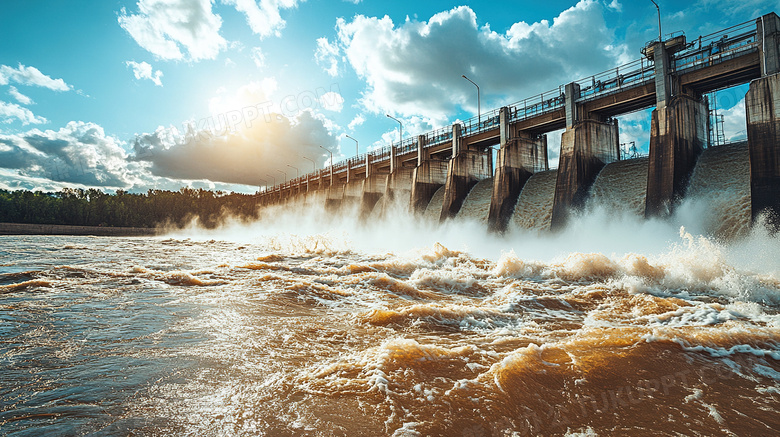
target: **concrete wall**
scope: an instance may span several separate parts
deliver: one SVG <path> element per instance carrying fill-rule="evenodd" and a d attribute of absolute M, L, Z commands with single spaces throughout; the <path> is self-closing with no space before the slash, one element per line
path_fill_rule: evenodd
<path fill-rule="evenodd" d="M 751 81 L 745 100 L 747 122 L 748 144 L 750 157 L 751 199 L 751 213 L 754 221 L 762 211 L 770 210 L 770 223 L 776 231 L 780 226 L 780 73 Z"/>
<path fill-rule="evenodd" d="M 539 171 L 548 169 L 547 154 L 547 137 L 544 135 L 538 138 L 524 137 L 512 139 L 507 144 L 503 144 L 497 155 L 496 168 L 488 220 L 489 229 L 493 231 L 504 232 L 512 215 L 520 193 L 525 184 L 535 171 Z"/>
<path fill-rule="evenodd" d="M 371 213 L 377 202 L 385 193 L 387 186 L 388 173 L 384 173 L 370 172 L 368 177 L 363 180 L 362 195 L 360 209 L 360 218 L 366 218 Z"/>
<path fill-rule="evenodd" d="M 706 102 L 687 96 L 673 96 L 667 106 L 656 108 L 652 113 L 645 217 L 669 215 L 678 201 L 684 196 L 688 181 L 698 158 L 707 141 L 709 116 Z"/>
<path fill-rule="evenodd" d="M 469 192 L 480 180 L 492 177 L 492 157 L 491 148 L 485 151 L 463 150 L 459 153 L 449 160 L 445 187 L 444 200 L 440 217 L 442 221 L 456 216 Z"/>
<path fill-rule="evenodd" d="M 593 120 L 585 120 L 577 123 L 562 134 L 561 149 L 551 221 L 551 229 L 556 230 L 563 227 L 571 209 L 582 207 L 587 198 L 588 192 L 596 177 L 604 166 L 619 159 L 619 142 L 617 121 L 607 122 L 601 122 Z"/>
<path fill-rule="evenodd" d="M 436 191 L 446 183 L 447 179 L 447 172 L 448 160 L 430 159 L 413 169 L 410 200 L 410 210 L 418 214 L 424 212 L 428 204 Z"/>

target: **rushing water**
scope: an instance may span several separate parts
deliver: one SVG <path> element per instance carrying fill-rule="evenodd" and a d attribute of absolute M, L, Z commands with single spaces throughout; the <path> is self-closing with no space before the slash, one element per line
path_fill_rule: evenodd
<path fill-rule="evenodd" d="M 517 229 L 505 236 L 489 235 L 480 221 L 462 218 L 439 225 L 403 215 L 362 225 L 349 217 L 293 209 L 270 209 L 257 224 L 227 226 L 211 233 L 194 228 L 159 238 L 0 237 L 0 434 L 11 436 L 67 435 L 470 436 L 548 435 L 776 435 L 780 425 L 780 241 L 759 227 L 743 230 L 744 212 L 731 213 L 739 230 L 729 240 L 705 230 L 710 219 L 700 214 L 703 203 L 712 204 L 709 172 L 697 169 L 690 188 L 702 195 L 685 202 L 676 218 L 648 221 L 596 207 L 574 218 L 566 230 L 552 235 Z M 719 201 L 742 207 L 743 182 L 718 192 Z M 548 186 L 549 173 L 540 173 L 528 182 Z"/>

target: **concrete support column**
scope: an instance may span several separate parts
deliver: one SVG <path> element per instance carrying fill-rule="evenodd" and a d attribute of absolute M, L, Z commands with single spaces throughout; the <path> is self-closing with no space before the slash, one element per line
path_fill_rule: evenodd
<path fill-rule="evenodd" d="M 617 121 L 607 122 L 601 122 L 593 120 L 585 120 L 577 123 L 562 134 L 560 155 L 556 186 L 551 221 L 551 230 L 561 229 L 565 224 L 571 208 L 581 208 L 587 198 L 588 192 L 598 174 L 605 165 L 619 159 L 619 142 Z"/>
<path fill-rule="evenodd" d="M 508 108 L 502 107 L 499 113 L 500 148 L 498 152 L 493 190 L 488 218 L 489 229 L 493 231 L 504 232 L 512 215 L 520 193 L 524 185 L 534 172 L 548 170 L 547 151 L 547 139 L 545 134 L 535 138 L 522 132 L 510 132 Z"/>
<path fill-rule="evenodd" d="M 378 173 L 373 167 L 373 158 L 371 154 L 367 154 L 366 159 L 366 177 L 363 182 L 360 209 L 360 219 L 366 219 L 372 211 L 376 204 L 383 195 L 386 190 L 387 176 L 387 172 L 383 173 Z"/>
<path fill-rule="evenodd" d="M 769 76 L 774 74 L 780 72 L 780 18 L 773 12 L 763 16 L 756 20 L 757 26 L 757 44 L 759 51 L 761 73 L 762 77 Z"/>
<path fill-rule="evenodd" d="M 749 152 L 751 169 L 750 173 L 751 185 L 751 214 L 754 222 L 761 212 L 769 211 L 769 223 L 773 231 L 780 229 L 780 73 L 752 81 L 745 99 Z"/>
<path fill-rule="evenodd" d="M 452 145 L 453 155 L 448 164 L 444 198 L 440 219 L 442 221 L 456 216 L 469 192 L 480 180 L 492 177 L 492 154 L 489 148 L 481 151 L 475 150 L 463 150 L 460 125 L 456 124 L 453 127 L 453 134 Z"/>
<path fill-rule="evenodd" d="M 410 210 L 415 213 L 423 213 L 428 205 L 435 192 L 445 184 L 447 173 L 447 161 L 445 160 L 431 158 L 429 151 L 425 149 L 425 137 L 421 136 L 418 139 L 418 165 L 411 171 L 410 198 Z M 391 177 L 395 175 L 394 172 Z"/>
<path fill-rule="evenodd" d="M 699 156 L 706 144 L 708 136 L 708 110 L 705 102 L 685 95 L 670 98 L 666 106 L 660 106 L 652 112 L 647 191 L 645 213 L 645 217 L 665 216 L 671 213 L 675 205 L 684 195 L 692 171 Z"/>
<path fill-rule="evenodd" d="M 427 137 L 424 135 L 418 135 L 418 143 L 417 166 L 420 166 L 424 162 L 430 158 L 430 151 L 425 147 L 427 142 Z"/>
<path fill-rule="evenodd" d="M 566 127 L 567 129 L 572 128 L 579 119 L 578 109 L 576 101 L 580 96 L 580 88 L 579 84 L 573 82 L 565 85 L 564 91 L 565 101 Z"/>

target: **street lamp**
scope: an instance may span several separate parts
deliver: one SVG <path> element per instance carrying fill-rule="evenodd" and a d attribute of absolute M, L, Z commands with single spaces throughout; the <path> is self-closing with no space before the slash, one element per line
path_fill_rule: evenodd
<path fill-rule="evenodd" d="M 300 177 L 299 176 L 299 169 L 296 167 L 292 166 L 288 164 L 287 166 L 296 170 L 296 178 Z"/>
<path fill-rule="evenodd" d="M 313 171 L 317 170 L 316 169 L 316 165 L 314 161 L 314 160 L 311 159 L 307 157 L 303 156 L 301 157 L 311 162 L 313 166 Z"/>
<path fill-rule="evenodd" d="M 403 125 L 401 121 L 394 117 L 388 114 L 386 114 L 387 117 L 392 119 L 399 123 L 400 128 L 399 133 L 399 147 L 401 147 L 403 139 Z"/>
<path fill-rule="evenodd" d="M 287 177 L 286 172 L 282 171 L 277 169 L 276 171 L 284 175 L 284 183 L 286 183 L 286 179 Z"/>
<path fill-rule="evenodd" d="M 659 42 L 663 42 L 662 38 L 661 23 L 660 9 L 658 5 L 655 1 L 656 0 L 651 0 L 651 1 L 655 6 L 657 10 L 658 17 L 659 35 Z"/>
<path fill-rule="evenodd" d="M 266 176 L 267 176 L 271 178 L 272 178 L 273 182 L 274 187 L 276 185 L 275 181 L 275 177 L 269 174 L 266 174 Z"/>
<path fill-rule="evenodd" d="M 349 135 L 345 135 L 345 137 L 354 140 L 356 144 L 356 156 L 359 155 L 358 140 L 357 140 Z"/>
<path fill-rule="evenodd" d="M 479 86 L 473 81 L 464 75 L 462 75 L 462 77 L 472 83 L 477 88 L 478 98 L 478 124 L 481 124 L 481 107 L 480 90 Z"/>
<path fill-rule="evenodd" d="M 333 156 L 331 151 L 320 145 L 319 147 L 321 148 L 330 154 L 330 167 L 334 166 L 333 165 Z"/>
<path fill-rule="evenodd" d="M 267 181 L 265 179 L 259 178 L 257 178 L 265 184 L 264 186 L 266 187 L 267 190 Z"/>

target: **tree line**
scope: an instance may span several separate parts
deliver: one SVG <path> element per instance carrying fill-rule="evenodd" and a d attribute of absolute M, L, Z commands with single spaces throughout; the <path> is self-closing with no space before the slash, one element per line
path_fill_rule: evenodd
<path fill-rule="evenodd" d="M 12 191 L 0 189 L 0 222 L 92 226 L 154 227 L 164 225 L 183 227 L 196 218 L 207 228 L 217 227 L 225 218 L 231 217 L 246 221 L 257 218 L 257 196 L 249 194 L 230 193 L 185 187 L 177 191 L 151 189 L 144 193 L 129 193 L 119 189 L 115 194 L 108 194 L 96 189 L 79 189 L 65 188 L 56 193 L 34 192 L 23 190 Z"/>

